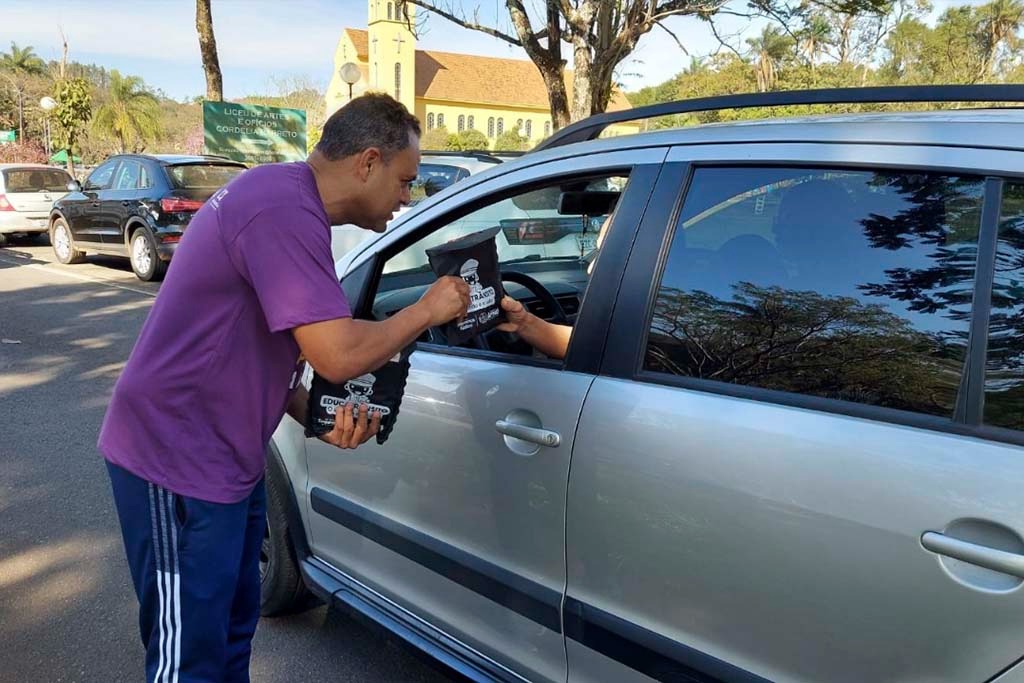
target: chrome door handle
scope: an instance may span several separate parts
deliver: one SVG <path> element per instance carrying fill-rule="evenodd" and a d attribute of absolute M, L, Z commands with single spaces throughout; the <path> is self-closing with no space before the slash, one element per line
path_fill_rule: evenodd
<path fill-rule="evenodd" d="M 495 424 L 496 430 L 500 433 L 507 436 L 543 446 L 554 448 L 560 445 L 560 435 L 556 432 L 548 430 L 521 425 L 504 420 L 498 420 Z"/>
<path fill-rule="evenodd" d="M 964 541 L 936 532 L 925 532 L 921 538 L 922 545 L 929 551 L 994 571 L 1018 577 L 1024 578 L 1024 555 L 1017 554 Z"/>

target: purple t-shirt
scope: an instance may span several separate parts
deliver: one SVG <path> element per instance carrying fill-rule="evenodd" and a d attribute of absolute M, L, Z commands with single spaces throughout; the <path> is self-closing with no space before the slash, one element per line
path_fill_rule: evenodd
<path fill-rule="evenodd" d="M 106 459 L 140 477 L 182 495 L 216 503 L 233 503 L 244 499 L 263 476 L 266 447 L 286 408 L 300 350 L 290 330 L 305 324 L 350 316 L 350 309 L 333 269 L 330 226 L 310 168 L 304 163 L 266 165 L 246 171 L 214 195 L 195 215 L 177 250 L 165 281 L 115 388 L 97 444 Z"/>

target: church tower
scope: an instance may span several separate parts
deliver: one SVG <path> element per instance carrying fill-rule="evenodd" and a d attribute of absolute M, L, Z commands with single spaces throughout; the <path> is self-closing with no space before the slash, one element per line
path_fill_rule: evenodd
<path fill-rule="evenodd" d="M 409 27 L 415 19 L 414 8 L 411 4 L 397 2 L 393 0 L 368 0 L 368 34 L 369 90 L 385 92 L 403 103 L 409 111 L 415 113 L 415 36 Z"/>

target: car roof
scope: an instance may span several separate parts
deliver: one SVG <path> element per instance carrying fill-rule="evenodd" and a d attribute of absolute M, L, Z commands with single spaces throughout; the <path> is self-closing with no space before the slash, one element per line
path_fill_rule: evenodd
<path fill-rule="evenodd" d="M 440 155 L 428 153 L 424 153 L 421 157 L 420 164 L 430 164 L 456 166 L 464 168 L 472 174 L 478 173 L 501 163 L 498 159 L 490 160 L 474 156 L 444 155 Z"/>
<path fill-rule="evenodd" d="M 985 109 L 826 115 L 747 120 L 668 129 L 565 145 L 562 149 L 574 148 L 578 154 L 596 143 L 612 141 L 611 147 L 621 149 L 650 146 L 749 142 L 754 143 L 807 142 L 938 145 L 962 147 L 1024 150 L 1024 110 L 1005 108 Z"/>
<path fill-rule="evenodd" d="M 0 170 L 19 169 L 29 169 L 52 170 L 66 171 L 63 167 L 51 165 L 34 163 L 22 163 L 10 162 L 8 163 L 0 163 Z"/>
<path fill-rule="evenodd" d="M 226 157 L 214 155 L 193 155 L 171 154 L 124 154 L 120 155 L 113 155 L 108 159 L 123 158 L 139 158 L 152 159 L 168 165 L 215 162 L 241 166 L 245 165 L 241 162 L 235 161 Z"/>

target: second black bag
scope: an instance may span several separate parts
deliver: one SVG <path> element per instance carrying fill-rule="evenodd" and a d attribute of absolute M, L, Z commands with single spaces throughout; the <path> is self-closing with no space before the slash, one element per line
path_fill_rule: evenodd
<path fill-rule="evenodd" d="M 499 304 L 504 294 L 495 239 L 501 228 L 496 227 L 459 238 L 426 250 L 432 270 L 438 276 L 458 276 L 463 278 L 470 287 L 471 300 L 466 317 L 460 322 L 452 321 L 445 326 L 448 344 L 454 346 L 492 329 L 507 319 Z"/>
<path fill-rule="evenodd" d="M 378 444 L 384 444 L 395 425 L 403 396 L 410 365 L 409 358 L 414 349 L 414 344 L 403 350 L 382 367 L 372 372 L 353 379 L 341 385 L 333 384 L 314 372 L 309 392 L 306 433 L 307 437 L 321 436 L 334 428 L 337 411 L 347 403 L 353 404 L 354 418 L 358 415 L 359 405 L 368 404 L 368 410 L 381 412 L 382 416 L 376 439 Z"/>

